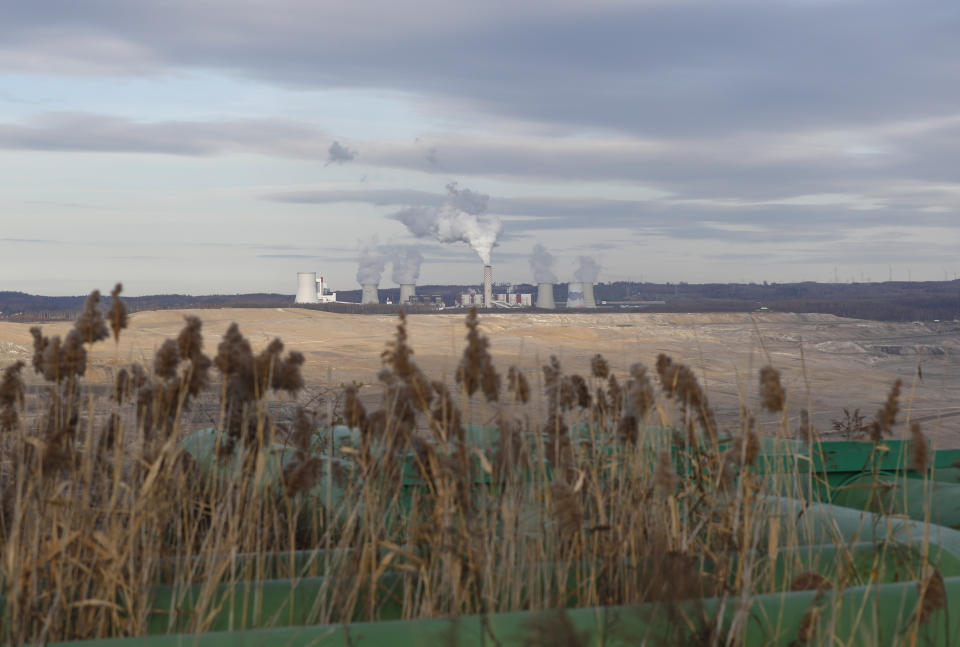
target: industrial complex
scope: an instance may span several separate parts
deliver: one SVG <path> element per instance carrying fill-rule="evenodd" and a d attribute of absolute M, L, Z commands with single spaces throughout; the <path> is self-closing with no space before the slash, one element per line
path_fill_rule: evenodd
<path fill-rule="evenodd" d="M 518 292 L 509 289 L 504 292 L 494 292 L 492 265 L 484 265 L 479 289 L 463 293 L 457 296 L 455 307 L 467 308 L 472 307 L 498 309 L 536 308 L 543 310 L 558 309 L 554 297 L 554 283 L 543 282 L 537 283 L 537 294 Z M 336 292 L 332 291 L 316 272 L 298 272 L 297 277 L 297 289 L 295 304 L 306 304 L 357 303 L 354 301 L 338 301 Z M 563 305 L 566 309 L 589 309 L 598 307 L 594 295 L 594 283 L 581 281 L 568 283 L 568 299 Z M 416 283 L 399 283 L 399 305 L 430 305 L 439 309 L 446 308 L 441 297 L 434 295 L 417 295 Z M 378 283 L 362 283 L 359 306 L 376 306 L 392 303 L 389 299 L 381 302 Z"/>

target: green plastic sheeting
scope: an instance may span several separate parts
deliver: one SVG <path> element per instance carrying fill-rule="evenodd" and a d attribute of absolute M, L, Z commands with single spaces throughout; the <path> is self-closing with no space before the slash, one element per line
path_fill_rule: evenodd
<path fill-rule="evenodd" d="M 915 582 L 852 587 L 839 592 L 808 591 L 759 595 L 742 599 L 710 599 L 677 603 L 653 603 L 644 605 L 533 612 L 519 612 L 479 616 L 299 627 L 192 635 L 178 635 L 57 643 L 90 647 L 178 647 L 192 645 L 199 647 L 280 647 L 360 647 L 367 646 L 418 647 L 453 645 L 460 647 L 501 647 L 572 644 L 610 647 L 643 644 L 678 644 L 713 631 L 723 635 L 737 621 L 747 645 L 785 646 L 796 643 L 803 624 L 810 624 L 814 644 L 821 643 L 829 630 L 836 643 L 854 647 L 873 647 L 907 640 L 914 633 L 918 645 L 954 645 L 960 636 L 960 577 L 945 578 L 946 608 L 935 609 L 922 623 L 917 616 L 919 589 Z"/>
<path fill-rule="evenodd" d="M 878 543 L 896 542 L 903 545 L 920 545 L 929 544 L 929 561 L 934 564 L 942 563 L 947 567 L 960 560 L 960 531 L 934 524 L 898 517 L 877 514 L 843 506 L 820 503 L 813 503 L 781 497 L 767 497 L 768 512 L 781 516 L 781 524 L 795 533 L 795 540 L 801 544 L 833 543 L 842 544 L 863 541 Z"/>
<path fill-rule="evenodd" d="M 883 475 L 876 477 L 870 473 L 855 478 L 832 492 L 831 500 L 834 504 L 886 514 L 902 514 L 916 520 L 924 520 L 925 515 L 929 513 L 929 522 L 954 528 L 960 527 L 960 483 L 954 484 L 936 480 L 924 480 Z"/>

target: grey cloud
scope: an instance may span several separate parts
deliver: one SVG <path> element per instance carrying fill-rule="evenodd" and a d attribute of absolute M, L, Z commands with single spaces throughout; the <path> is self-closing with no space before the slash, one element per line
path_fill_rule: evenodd
<path fill-rule="evenodd" d="M 489 201 L 489 212 L 504 216 L 505 232 L 515 236 L 523 232 L 554 229 L 632 229 L 641 234 L 660 234 L 676 238 L 725 240 L 761 243 L 782 240 L 786 235 L 798 240 L 829 240 L 841 229 L 910 222 L 930 226 L 955 226 L 955 214 L 926 214 L 922 223 L 918 223 L 909 209 L 899 208 L 856 210 L 834 205 L 743 205 L 729 206 L 719 203 L 700 202 L 693 204 L 668 199 L 650 200 L 616 200 L 592 197 L 576 198 L 544 197 L 506 198 L 492 196 Z M 400 192 L 389 190 L 296 192 L 294 202 L 319 204 L 344 201 L 368 202 L 380 206 L 390 206 L 420 202 L 426 204 L 443 203 L 443 195 Z M 270 199 L 289 201 L 284 194 L 274 194 Z"/>
<path fill-rule="evenodd" d="M 433 206 L 440 206 L 446 200 L 446 196 L 436 193 L 404 189 L 332 189 L 330 190 L 306 190 L 278 192 L 264 196 L 267 200 L 304 204 L 323 204 L 341 202 L 361 202 L 368 203 L 378 206 L 387 206 L 419 204 Z"/>
<path fill-rule="evenodd" d="M 655 139 L 609 138 L 499 137 L 477 138 L 450 136 L 441 138 L 448 153 L 445 174 L 638 182 L 662 193 L 673 193 L 679 198 L 758 200 L 782 199 L 805 194 L 840 193 L 884 194 L 895 180 L 904 178 L 952 181 L 949 170 L 960 151 L 957 127 L 947 123 L 900 134 L 872 135 L 892 147 L 889 152 L 859 157 L 845 153 L 841 143 L 821 144 L 830 134 L 812 134 L 813 143 L 805 143 L 803 133 L 793 135 L 724 137 L 696 142 Z M 131 152 L 197 156 L 240 151 L 303 159 L 327 159 L 331 156 L 323 133 L 310 125 L 274 120 L 219 122 L 176 121 L 140 122 L 104 115 L 59 113 L 43 115 L 25 122 L 0 124 L 0 148 L 67 151 Z M 369 142 L 363 164 L 437 172 L 424 163 L 420 143 Z M 443 202 L 433 194 L 399 189 L 382 191 L 378 203 L 438 205 Z M 273 194 L 271 199 L 293 202 L 320 202 L 332 200 L 338 194 L 298 191 Z M 366 202 L 370 194 L 347 189 L 338 191 L 344 201 L 359 195 Z M 918 208 L 930 205 L 918 194 L 911 205 Z"/>
<path fill-rule="evenodd" d="M 32 150 L 109 152 L 118 153 L 154 153 L 193 156 L 211 155 L 227 151 L 245 151 L 299 158 L 320 159 L 324 158 L 323 136 L 316 129 L 272 120 L 258 120 L 227 122 L 138 122 L 117 117 L 82 113 L 48 113 L 25 123 L 0 123 L 0 148 Z"/>
<path fill-rule="evenodd" d="M 343 164 L 353 160 L 357 157 L 357 152 L 348 148 L 348 147 L 339 143 L 339 141 L 334 141 L 330 146 L 328 150 L 327 164 L 335 163 L 338 164 Z"/>
<path fill-rule="evenodd" d="M 6 68 L 61 72 L 66 61 L 79 71 L 165 69 L 180 67 L 217 68 L 269 81 L 314 87 L 384 87 L 464 101 L 481 110 L 527 119 L 649 133 L 671 133 L 683 137 L 704 132 L 790 129 L 828 124 L 866 123 L 954 109 L 960 97 L 952 62 L 960 55 L 960 6 L 935 1 L 853 0 L 838 2 L 761 2 L 566 3 L 561 11 L 549 2 L 458 4 L 421 0 L 415 5 L 382 2 L 373 7 L 289 0 L 237 9 L 228 2 L 131 3 L 102 0 L 79 4 L 60 0 L 41 3 L 10 3 L 0 27 L 0 60 Z"/>

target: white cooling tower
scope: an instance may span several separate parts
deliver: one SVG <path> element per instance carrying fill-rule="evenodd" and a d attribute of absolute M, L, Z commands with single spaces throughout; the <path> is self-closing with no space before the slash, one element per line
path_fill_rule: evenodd
<path fill-rule="evenodd" d="M 400 305 L 407 305 L 411 298 L 415 296 L 415 284 L 411 283 L 407 283 L 403 284 L 400 284 L 400 288 L 399 301 Z"/>
<path fill-rule="evenodd" d="M 374 305 L 379 304 L 378 287 L 376 284 L 362 284 L 362 291 L 361 304 L 368 305 Z"/>
<path fill-rule="evenodd" d="M 594 283 L 586 282 L 581 283 L 584 303 L 584 307 L 589 308 L 595 308 L 597 307 L 594 294 Z"/>
<path fill-rule="evenodd" d="M 566 305 L 567 308 L 585 308 L 585 303 L 582 283 L 577 282 L 568 284 L 568 295 Z"/>
<path fill-rule="evenodd" d="M 485 265 L 483 275 L 483 296 L 484 294 L 483 305 L 486 308 L 493 308 L 492 275 L 492 267 L 489 265 Z"/>
<path fill-rule="evenodd" d="M 314 304 L 318 302 L 317 294 L 317 279 L 316 272 L 298 272 L 298 287 L 295 299 L 295 303 L 304 304 Z"/>
<path fill-rule="evenodd" d="M 538 283 L 538 289 L 536 307 L 542 309 L 556 309 L 553 292 L 553 284 L 547 283 Z"/>

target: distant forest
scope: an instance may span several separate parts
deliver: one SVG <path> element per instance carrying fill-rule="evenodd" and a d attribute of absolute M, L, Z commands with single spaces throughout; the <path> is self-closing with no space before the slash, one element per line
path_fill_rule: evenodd
<path fill-rule="evenodd" d="M 682 312 L 751 312 L 763 309 L 778 312 L 826 313 L 846 317 L 890 321 L 923 321 L 960 319 L 960 280 L 936 282 L 835 283 L 663 284 L 627 282 L 600 283 L 595 286 L 595 298 L 602 311 Z M 293 305 L 293 294 L 247 294 L 194 296 L 173 294 L 123 298 L 130 311 L 191 308 L 262 307 L 288 307 Z M 19 292 L 0 292 L 0 319 L 16 321 L 72 320 L 84 304 L 85 296 L 55 297 L 32 295 Z M 440 296 L 446 306 L 454 306 L 459 294 L 474 290 L 477 286 L 447 285 L 423 285 L 416 288 L 419 295 Z M 338 299 L 349 302 L 360 302 L 360 290 L 338 291 Z M 379 292 L 382 303 L 388 299 L 395 303 L 399 296 L 399 288 L 384 288 Z M 566 300 L 567 284 L 556 284 L 554 298 L 560 305 Z M 360 307 L 338 306 L 310 306 L 315 308 L 360 313 Z M 513 292 L 536 292 L 535 286 L 528 284 L 512 285 Z M 380 306 L 369 311 L 390 312 L 392 308 Z M 431 311 L 428 306 L 418 306 L 415 311 Z M 109 296 L 104 296 L 104 306 L 109 306 Z M 506 286 L 498 286 L 495 291 L 502 291 Z"/>

